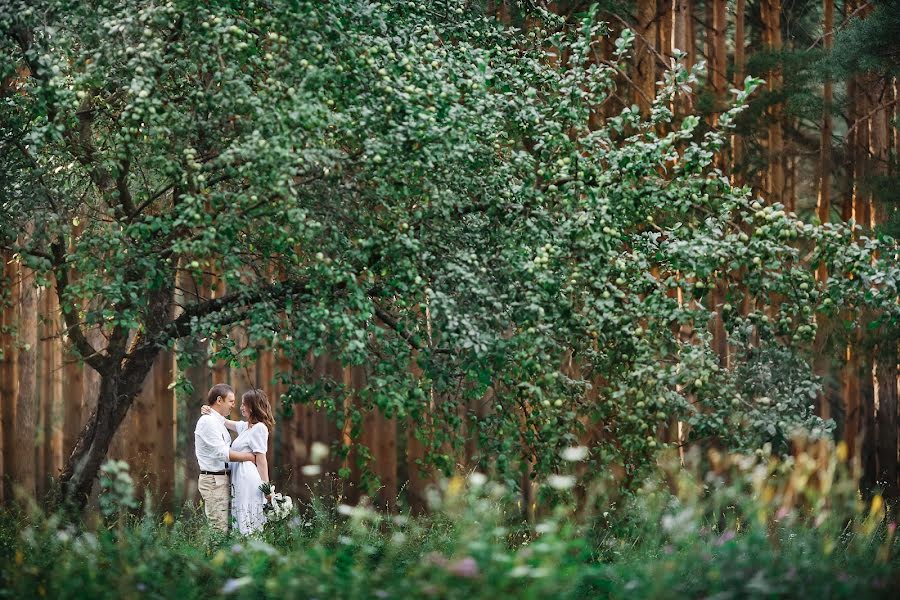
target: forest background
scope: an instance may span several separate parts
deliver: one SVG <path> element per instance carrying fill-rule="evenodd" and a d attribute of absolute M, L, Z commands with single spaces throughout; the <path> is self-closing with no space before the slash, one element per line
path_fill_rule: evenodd
<path fill-rule="evenodd" d="M 193 456 L 193 425 L 210 384 L 229 381 L 239 393 L 254 386 L 266 390 L 278 411 L 269 451 L 273 480 L 301 496 L 325 477 L 331 490 L 352 503 L 363 493 L 373 494 L 382 506 L 394 510 L 398 499 L 421 511 L 427 488 L 439 473 L 463 468 L 497 469 L 523 496 L 525 510 L 534 505 L 535 481 L 552 469 L 534 448 L 545 441 L 550 449 L 585 443 L 600 455 L 605 444 L 618 450 L 597 459 L 622 483 L 635 475 L 642 459 L 664 444 L 676 450 L 720 445 L 714 428 L 704 436 L 702 423 L 663 413 L 648 431 L 603 427 L 645 409 L 643 397 L 623 392 L 622 406 L 603 418 L 559 417 L 557 437 L 548 440 L 531 420 L 537 406 L 560 407 L 558 397 L 520 395 L 508 404 L 492 398 L 502 386 L 478 385 L 443 386 L 436 378 L 401 400 L 376 392 L 392 375 L 323 345 L 299 361 L 253 329 L 253 317 L 245 317 L 219 338 L 192 332 L 154 357 L 149 371 L 109 442 L 108 457 L 127 459 L 140 486 L 168 509 L 196 499 L 196 466 Z M 617 64 L 615 41 L 625 28 L 633 29 L 633 55 L 614 72 L 616 90 L 590 118 L 602 123 L 634 104 L 636 114 L 650 114 L 659 83 L 678 56 L 689 71 L 697 65 L 698 82 L 672 101 L 674 111 L 698 116 L 697 135 L 714 130 L 748 77 L 766 80 L 736 117 L 715 163 L 733 186 L 746 186 L 765 203 L 810 224 L 858 224 L 854 235 L 875 238 L 897 235 L 898 69 L 900 65 L 900 5 L 895 1 L 663 0 L 600 3 L 597 18 L 607 23 L 597 64 Z M 15 490 L 43 498 L 62 475 L 72 477 L 71 457 L 104 396 L 102 380 L 60 309 L 59 283 L 35 276 L 41 269 L 21 259 L 34 230 L 3 236 L 4 290 L 0 371 L 1 499 L 11 500 Z M 830 430 L 860 461 L 863 489 L 881 488 L 889 499 L 900 495 L 898 475 L 897 329 L 865 310 L 859 323 L 841 311 L 818 317 L 815 332 L 779 313 L 777 300 L 764 309 L 779 336 L 807 342 L 806 355 L 823 386 L 797 401 L 834 427 Z M 748 316 L 755 306 L 725 302 L 728 289 L 716 287 L 696 300 L 714 314 L 702 339 L 722 369 L 729 370 L 734 353 L 725 330 L 730 312 Z M 224 302 L 239 284 L 215 269 L 185 268 L 173 293 L 179 307 L 189 307 L 192 298 Z M 786 453 L 791 424 L 809 417 L 795 406 L 757 390 L 760 438 Z M 504 23 L 535 31 L 547 26 L 516 3 L 485 3 L 479 9 Z M 387 311 L 378 314 L 381 328 L 392 329 L 414 349 L 430 334 L 430 325 L 404 329 Z M 555 2 L 545 7 L 569 24 L 577 24 L 589 7 L 587 2 Z M 27 65 L 4 70 L 0 95 L 7 100 L 28 72 Z M 325 443 L 332 451 L 322 466 L 310 468 L 314 443 Z M 795 367 L 774 357 L 767 386 L 777 388 L 784 379 L 775 371 Z M 83 332 L 85 343 L 113 342 L 100 326 Z M 572 357 L 559 356 L 552 368 L 575 380 Z M 685 340 L 697 339 L 696 332 L 683 325 L 678 333 Z M 689 398 L 709 383 L 697 376 L 698 390 L 678 390 Z M 820 285 L 831 275 L 821 266 L 814 275 Z M 429 407 L 423 412 L 403 409 L 411 401 Z M 6 138 L 4 154 L 11 157 L 16 141 Z M 432 421 L 449 423 L 442 434 Z M 420 325 L 430 323 L 426 308 Z"/>

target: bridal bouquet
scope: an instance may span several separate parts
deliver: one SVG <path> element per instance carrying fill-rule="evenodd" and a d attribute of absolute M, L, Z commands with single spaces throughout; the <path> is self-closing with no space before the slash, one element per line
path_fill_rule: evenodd
<path fill-rule="evenodd" d="M 268 482 L 260 485 L 259 488 L 268 499 L 262 506 L 268 522 L 275 522 L 280 521 L 292 513 L 293 505 L 291 497 L 275 492 L 275 487 L 273 483 Z"/>

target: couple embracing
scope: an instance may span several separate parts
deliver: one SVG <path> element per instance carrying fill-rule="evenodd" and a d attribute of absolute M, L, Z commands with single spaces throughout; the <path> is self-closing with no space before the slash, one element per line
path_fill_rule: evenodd
<path fill-rule="evenodd" d="M 266 455 L 269 433 L 274 423 L 268 398 L 262 390 L 252 389 L 243 394 L 239 410 L 244 420 L 234 421 L 227 419 L 235 404 L 234 389 L 229 385 L 220 382 L 210 389 L 195 430 L 195 449 L 200 471 L 198 485 L 208 520 L 212 526 L 224 532 L 229 531 L 229 512 L 234 526 L 242 535 L 261 530 L 266 521 L 263 507 L 267 499 L 260 490 L 260 485 L 269 481 Z M 233 443 L 229 430 L 238 433 Z"/>

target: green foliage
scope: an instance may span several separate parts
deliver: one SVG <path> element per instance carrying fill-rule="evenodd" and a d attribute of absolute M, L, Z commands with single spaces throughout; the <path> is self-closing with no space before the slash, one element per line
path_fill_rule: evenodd
<path fill-rule="evenodd" d="M 760 82 L 749 78 L 714 131 L 702 132 L 698 115 L 673 115 L 674 98 L 697 82 L 681 65 L 666 73 L 649 118 L 629 106 L 594 129 L 590 116 L 613 95 L 635 36 L 624 30 L 608 64 L 592 60 L 605 26 L 592 9 L 571 24 L 535 8 L 542 30 L 507 28 L 460 1 L 429 5 L 391 0 L 376 2 L 101 2 L 84 5 L 49 0 L 0 8 L 4 76 L 28 68 L 4 100 L 2 138 L 15 141 L 0 163 L 6 185 L 0 193 L 0 236 L 37 274 L 38 281 L 67 280 L 61 305 L 71 329 L 101 327 L 111 345 L 97 357 L 82 345 L 81 356 L 112 372 L 146 348 L 169 347 L 188 334 L 210 338 L 210 361 L 252 362 L 265 345 L 286 352 L 295 368 L 286 402 L 317 402 L 359 434 L 362 408 L 413 421 L 434 465 L 450 473 L 462 442 L 460 408 L 476 398 L 490 403 L 487 417 L 474 423 L 483 457 L 512 482 L 523 458 L 535 461 L 538 475 L 554 470 L 560 448 L 572 445 L 587 426 L 616 441 L 594 451 L 595 468 L 623 464 L 631 482 L 653 460 L 657 428 L 676 419 L 690 423 L 693 434 L 745 449 L 783 440 L 795 426 L 826 432 L 807 405 L 817 383 L 804 364 L 815 336 L 815 313 L 884 302 L 886 319 L 894 316 L 898 267 L 871 259 L 890 255 L 891 242 L 854 238 L 850 226 L 813 227 L 733 186 L 713 165 L 727 132 Z M 327 353 L 350 365 L 367 365 L 360 406 L 349 402 L 343 381 L 314 379 L 307 356 Z M 182 296 L 184 313 L 174 322 L 167 313 L 175 287 L 218 275 L 230 294 L 212 302 Z M 720 365 L 707 332 L 714 310 L 721 310 L 735 350 L 729 368 Z M 821 262 L 835 275 L 823 284 L 811 276 Z M 227 333 L 239 323 L 250 339 L 244 347 Z M 751 306 L 745 317 L 732 307 Z"/>
<path fill-rule="evenodd" d="M 222 595 L 251 598 L 284 597 L 327 597 L 494 598 L 506 595 L 525 598 L 793 597 L 803 593 L 832 598 L 886 598 L 900 586 L 896 531 L 879 496 L 867 504 L 856 496 L 856 481 L 845 462 L 846 447 L 834 455 L 825 443 L 812 445 L 786 461 L 712 454 L 702 462 L 689 454 L 685 469 L 674 456 L 661 456 L 663 467 L 630 499 L 591 484 L 576 495 L 550 478 L 542 487 L 554 497 L 538 506 L 539 522 L 532 527 L 518 522 L 519 511 L 502 486 L 477 473 L 444 481 L 431 497 L 432 514 L 422 517 L 381 515 L 364 506 L 328 508 L 318 498 L 305 514 L 256 536 L 223 538 L 205 527 L 200 513 L 176 521 L 147 515 L 119 529 L 83 530 L 51 517 L 2 514 L 0 525 L 5 560 L 0 565 L 0 597 L 104 598 L 143 595 L 189 599 Z M 567 466 L 564 471 L 580 472 L 581 451 Z"/>
<path fill-rule="evenodd" d="M 828 58 L 827 70 L 837 78 L 848 78 L 861 73 L 872 72 L 888 77 L 896 77 L 900 72 L 900 52 L 897 48 L 897 40 L 900 36 L 900 3 L 896 0 L 878 0 L 873 2 L 874 8 L 863 17 L 855 16 L 850 23 L 836 34 L 833 52 Z"/>
<path fill-rule="evenodd" d="M 129 471 L 129 464 L 125 461 L 109 460 L 100 469 L 100 488 L 99 503 L 100 513 L 107 519 L 127 513 L 137 508 L 139 504 L 135 496 L 134 484 Z"/>

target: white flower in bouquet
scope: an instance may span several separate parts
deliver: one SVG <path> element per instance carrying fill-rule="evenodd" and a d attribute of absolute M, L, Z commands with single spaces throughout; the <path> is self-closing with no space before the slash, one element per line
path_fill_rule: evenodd
<path fill-rule="evenodd" d="M 259 489 L 267 496 L 267 500 L 264 504 L 263 509 L 268 522 L 273 522 L 281 521 L 292 513 L 293 509 L 293 503 L 291 498 L 280 493 L 276 493 L 274 484 L 268 482 L 260 485 Z"/>

